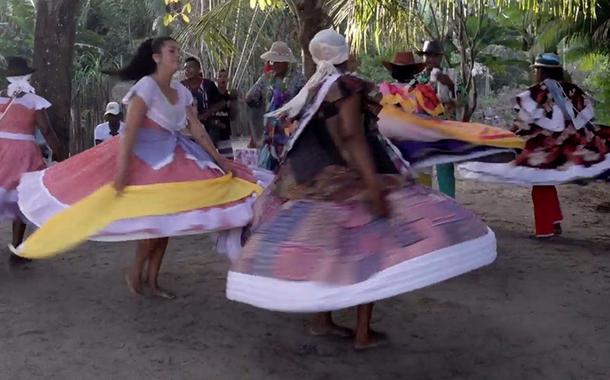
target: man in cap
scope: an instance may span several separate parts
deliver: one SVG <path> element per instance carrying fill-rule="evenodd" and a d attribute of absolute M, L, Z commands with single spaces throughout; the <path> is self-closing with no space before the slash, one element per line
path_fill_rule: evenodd
<path fill-rule="evenodd" d="M 94 132 L 94 144 L 97 145 L 108 140 L 122 132 L 124 130 L 125 126 L 122 120 L 122 116 L 119 103 L 115 102 L 109 102 L 106 107 L 106 110 L 104 115 L 106 121 L 96 126 Z"/>
<path fill-rule="evenodd" d="M 264 105 L 267 112 L 275 111 L 281 107 L 298 93 L 305 83 L 305 79 L 301 71 L 295 67 L 296 59 L 286 42 L 278 41 L 273 43 L 270 50 L 261 55 L 261 59 L 271 64 L 272 70 L 262 75 L 246 94 L 246 102 L 251 107 Z M 285 133 L 282 122 L 274 117 L 265 117 L 264 122 L 265 126 L 264 130 L 263 145 L 259 163 L 261 167 L 275 171 L 284 146 L 287 141 L 288 137 Z"/>
<path fill-rule="evenodd" d="M 425 41 L 422 50 L 418 51 L 418 54 L 424 57 L 425 67 L 418 77 L 418 82 L 423 83 L 430 84 L 435 90 L 439 99 L 444 106 L 446 118 L 454 118 L 456 105 L 456 92 L 455 85 L 450 76 L 442 71 L 441 64 L 444 54 L 441 43 L 435 40 L 430 41 Z M 455 197 L 455 183 L 454 166 L 452 163 L 436 165 L 437 178 L 440 191 L 448 196 Z"/>

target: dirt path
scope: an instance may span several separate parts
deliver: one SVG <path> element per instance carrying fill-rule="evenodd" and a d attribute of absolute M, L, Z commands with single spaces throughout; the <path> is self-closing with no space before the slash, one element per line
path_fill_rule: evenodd
<path fill-rule="evenodd" d="M 212 254 L 207 239 L 201 236 L 173 239 L 162 275 L 162 283 L 179 294 L 177 301 L 136 299 L 128 293 L 122 279 L 122 270 L 131 260 L 133 244 L 88 244 L 71 253 L 52 260 L 33 263 L 23 269 L 11 270 L 3 259 L 0 269 L 0 379 L 350 379 L 356 375 L 361 379 L 610 379 L 610 214 L 595 213 L 595 205 L 610 198 L 610 185 L 560 187 L 560 195 L 566 218 L 563 237 L 543 242 L 528 239 L 531 229 L 531 208 L 528 189 L 468 183 L 459 183 L 458 199 L 481 214 L 498 235 L 499 255 L 495 264 L 457 279 L 379 303 L 374 324 L 391 335 L 392 346 L 367 353 L 354 353 L 347 342 L 308 338 L 302 329 L 305 316 L 273 313 L 230 302 L 224 298 L 225 274 L 229 264 L 221 257 Z M 8 225 L 0 226 L 0 245 L 7 246 L 9 234 Z M 353 325 L 352 313 L 340 313 L 340 321 Z"/>

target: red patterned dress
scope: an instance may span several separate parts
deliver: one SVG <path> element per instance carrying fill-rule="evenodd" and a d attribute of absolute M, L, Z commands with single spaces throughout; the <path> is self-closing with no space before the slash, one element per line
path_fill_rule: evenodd
<path fill-rule="evenodd" d="M 517 116 L 514 122 L 514 129 L 518 135 L 526 140 L 525 147 L 513 162 L 507 164 L 469 163 L 460 165 L 460 173 L 467 178 L 493 182 L 508 183 L 522 185 L 533 185 L 532 196 L 534 207 L 536 236 L 543 237 L 554 235 L 562 216 L 556 189 L 554 185 L 603 178 L 610 170 L 610 128 L 598 125 L 594 122 L 594 110 L 590 100 L 579 87 L 571 83 L 548 79 L 533 86 L 517 96 L 516 105 Z"/>

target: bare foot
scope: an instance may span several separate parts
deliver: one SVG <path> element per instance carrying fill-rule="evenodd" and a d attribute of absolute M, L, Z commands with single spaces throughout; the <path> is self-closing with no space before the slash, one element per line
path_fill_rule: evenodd
<path fill-rule="evenodd" d="M 379 332 L 374 331 L 370 329 L 367 337 L 363 338 L 357 338 L 354 342 L 354 349 L 358 351 L 363 351 L 369 349 L 380 347 L 385 345 L 389 342 L 386 334 Z"/>
<path fill-rule="evenodd" d="M 354 333 L 351 329 L 337 325 L 332 322 L 331 323 L 322 325 L 317 325 L 313 323 L 309 324 L 308 331 L 309 335 L 322 337 L 323 336 L 334 336 L 344 338 L 348 338 L 353 337 Z"/>
<path fill-rule="evenodd" d="M 154 297 L 157 297 L 169 300 L 172 300 L 176 298 L 176 295 L 159 287 L 152 287 L 150 290 L 150 295 Z"/>
<path fill-rule="evenodd" d="M 556 223 L 555 225 L 554 223 L 554 234 L 557 235 L 561 235 L 562 233 L 562 228 L 560 223 Z"/>
<path fill-rule="evenodd" d="M 132 276 L 134 275 L 130 271 L 126 271 L 124 277 L 128 288 L 132 294 L 137 295 L 142 295 L 141 289 L 141 285 L 140 281 L 139 276 Z"/>

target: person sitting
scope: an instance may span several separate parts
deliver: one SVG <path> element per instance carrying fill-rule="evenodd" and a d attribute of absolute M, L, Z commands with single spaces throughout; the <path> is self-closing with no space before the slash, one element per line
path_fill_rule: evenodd
<path fill-rule="evenodd" d="M 122 114 L 120 109 L 120 105 L 116 102 L 109 102 L 106 107 L 106 110 L 104 116 L 106 121 L 96 126 L 94 132 L 94 145 L 97 145 L 108 140 L 124 131 L 125 125 L 122 120 Z"/>

